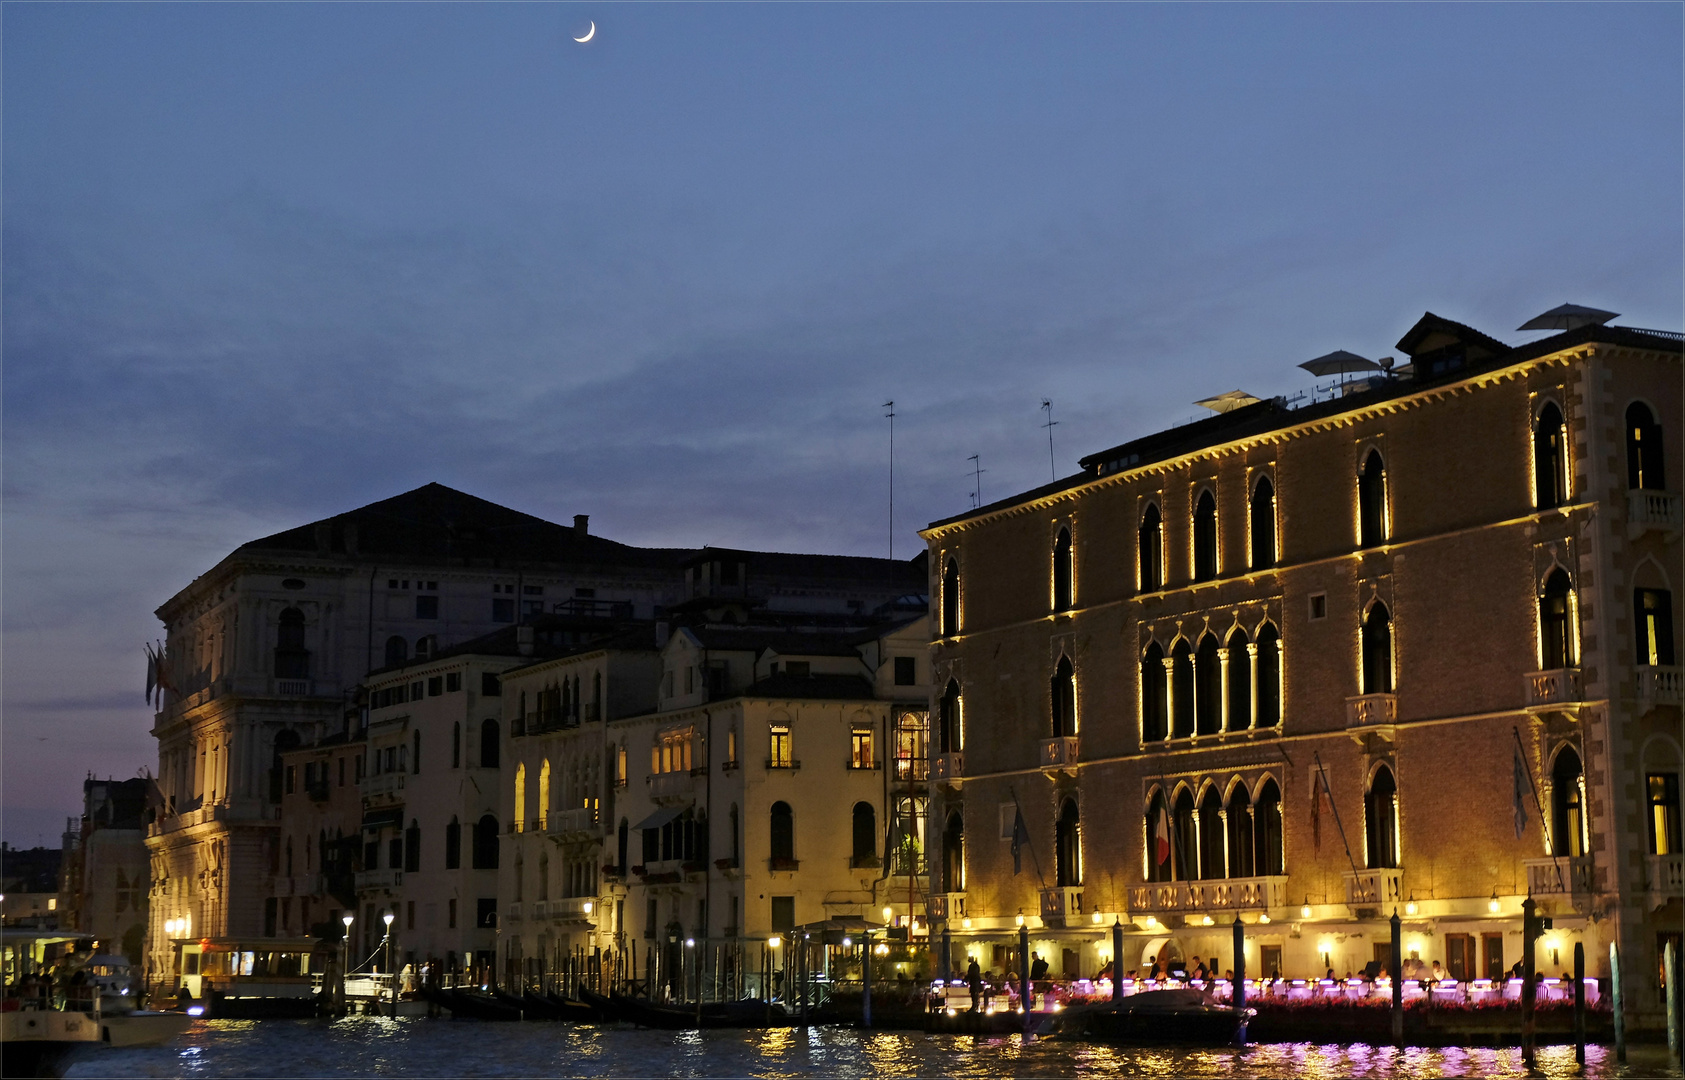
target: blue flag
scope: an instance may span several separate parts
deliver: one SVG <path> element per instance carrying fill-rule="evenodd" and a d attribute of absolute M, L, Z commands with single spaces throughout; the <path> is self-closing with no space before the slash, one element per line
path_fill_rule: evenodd
<path fill-rule="evenodd" d="M 1030 837 L 1020 809 L 1015 806 L 1015 816 L 1012 831 L 1011 849 L 1014 862 L 1014 875 L 1021 873 L 1022 847 L 1029 842 Z"/>

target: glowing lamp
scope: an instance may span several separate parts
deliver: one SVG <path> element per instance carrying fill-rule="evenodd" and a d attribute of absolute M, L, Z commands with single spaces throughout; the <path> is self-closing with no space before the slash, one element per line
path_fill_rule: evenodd
<path fill-rule="evenodd" d="M 1301 918 L 1308 919 L 1312 917 L 1312 908 L 1309 903 L 1307 894 L 1304 903 L 1300 910 Z"/>
<path fill-rule="evenodd" d="M 774 935 L 768 939 L 767 943 L 770 948 L 776 949 L 780 947 L 782 942 L 779 936 Z"/>
<path fill-rule="evenodd" d="M 395 919 L 395 914 L 389 911 L 383 914 L 382 920 L 389 930 Z"/>
<path fill-rule="evenodd" d="M 1488 905 L 1488 910 L 1492 913 L 1498 913 L 1501 909 L 1501 904 L 1494 889 L 1494 891 Z"/>
<path fill-rule="evenodd" d="M 341 922 L 348 932 L 355 919 L 354 915 L 350 913 L 342 914 Z"/>
<path fill-rule="evenodd" d="M 1015 916 L 1015 922 L 1018 927 L 1023 927 L 1025 924 L 1025 918 L 1021 911 Z"/>
<path fill-rule="evenodd" d="M 846 948 L 847 947 L 851 947 L 852 943 L 851 938 L 845 936 L 842 940 L 842 946 Z"/>
<path fill-rule="evenodd" d="M 1150 915 L 1145 918 L 1144 923 L 1145 926 L 1150 929 L 1155 928 L 1158 924 L 1156 917 Z"/>
<path fill-rule="evenodd" d="M 1266 913 L 1260 915 L 1258 922 L 1262 924 L 1269 924 L 1271 921 L 1270 916 Z"/>
<path fill-rule="evenodd" d="M 1214 920 L 1212 916 L 1207 915 L 1202 918 L 1203 925 L 1209 926 L 1214 925 Z"/>
<path fill-rule="evenodd" d="M 972 928 L 972 919 L 968 916 L 963 918 L 962 923 L 963 928 L 968 930 Z"/>
<path fill-rule="evenodd" d="M 892 921 L 893 917 L 893 909 L 887 906 L 882 909 L 882 915 L 885 922 L 888 923 Z"/>
<path fill-rule="evenodd" d="M 1417 915 L 1418 910 L 1418 906 L 1413 899 L 1406 903 L 1405 908 L 1405 914 L 1411 916 Z"/>
<path fill-rule="evenodd" d="M 1102 923 L 1102 915 L 1098 910 L 1092 914 L 1092 920 L 1093 924 L 1098 925 Z"/>
<path fill-rule="evenodd" d="M 582 906 L 583 913 L 588 916 L 591 915 L 594 909 L 594 904 L 590 901 L 585 901 Z"/>

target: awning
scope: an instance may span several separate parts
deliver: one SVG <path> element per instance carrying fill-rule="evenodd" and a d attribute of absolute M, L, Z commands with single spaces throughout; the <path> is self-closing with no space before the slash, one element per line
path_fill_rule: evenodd
<path fill-rule="evenodd" d="M 362 826 L 365 830 L 377 830 L 383 827 L 398 827 L 402 824 L 403 810 L 402 806 L 365 811 Z"/>
<path fill-rule="evenodd" d="M 659 828 L 678 818 L 687 808 L 664 807 L 657 810 L 633 827 L 638 830 Z"/>

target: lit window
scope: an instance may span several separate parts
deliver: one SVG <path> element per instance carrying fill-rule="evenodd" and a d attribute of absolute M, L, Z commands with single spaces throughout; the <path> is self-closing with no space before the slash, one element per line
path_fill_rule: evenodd
<path fill-rule="evenodd" d="M 1660 855 L 1677 854 L 1681 852 L 1679 777 L 1677 773 L 1652 773 L 1647 775 L 1647 787 L 1649 807 L 1649 841 L 1651 853 Z"/>
<path fill-rule="evenodd" d="M 1193 581 L 1210 581 L 1218 575 L 1217 527 L 1215 499 L 1211 491 L 1207 489 L 1200 491 L 1192 516 L 1193 565 Z"/>
<path fill-rule="evenodd" d="M 768 768 L 790 768 L 793 764 L 791 728 L 786 724 L 774 724 L 769 727 L 770 748 Z"/>
<path fill-rule="evenodd" d="M 1539 413 L 1534 433 L 1535 505 L 1541 509 L 1558 506 L 1567 501 L 1567 462 L 1565 425 L 1562 412 L 1555 403 L 1546 403 Z"/>
<path fill-rule="evenodd" d="M 851 744 L 850 767 L 856 769 L 872 769 L 875 764 L 873 741 L 873 732 L 869 729 L 856 728 L 851 731 Z"/>

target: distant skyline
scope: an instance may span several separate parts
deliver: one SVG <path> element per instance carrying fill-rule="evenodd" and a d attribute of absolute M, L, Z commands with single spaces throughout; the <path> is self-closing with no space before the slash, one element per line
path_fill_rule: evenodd
<path fill-rule="evenodd" d="M 592 531 L 627 543 L 888 554 L 888 399 L 896 401 L 895 555 L 914 555 L 919 526 L 970 507 L 977 453 L 985 503 L 1048 480 L 1043 398 L 1052 399 L 1059 475 L 1085 454 L 1199 415 L 1194 400 L 1238 388 L 1266 397 L 1312 387 L 1298 363 L 1337 348 L 1381 357 L 1426 309 L 1516 343 L 1520 322 L 1563 301 L 1619 310 L 1624 325 L 1682 328 L 1682 9 L 1677 5 L 448 5 L 5 5 L 3 18 L 3 334 L 3 672 L 4 839 L 54 844 L 88 771 L 125 777 L 157 763 L 143 687 L 142 643 L 162 635 L 152 610 L 244 541 L 437 481 L 557 522 L 589 513 Z"/>

